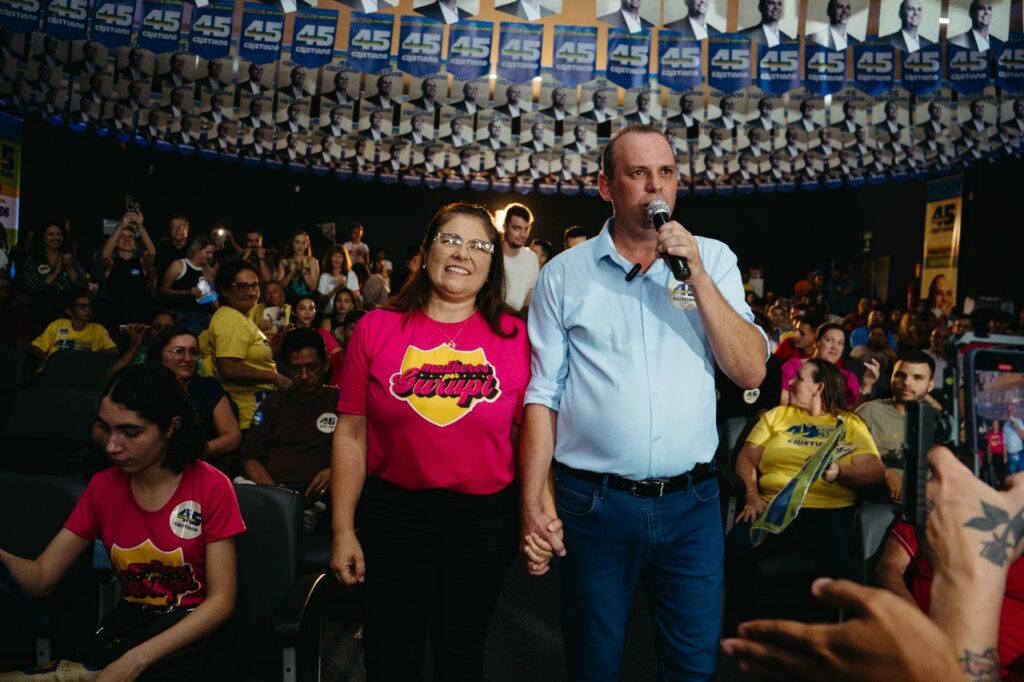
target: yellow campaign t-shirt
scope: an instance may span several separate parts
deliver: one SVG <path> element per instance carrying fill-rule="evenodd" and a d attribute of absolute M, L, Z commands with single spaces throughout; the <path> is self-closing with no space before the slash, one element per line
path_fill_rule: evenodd
<path fill-rule="evenodd" d="M 209 359 L 207 364 L 239 409 L 239 421 L 241 429 L 247 429 L 258 406 L 266 395 L 276 390 L 274 383 L 259 384 L 236 384 L 221 378 L 215 361 L 220 358 L 231 358 L 240 359 L 246 365 L 255 369 L 276 372 L 276 367 L 269 342 L 261 330 L 245 315 L 231 307 L 223 306 L 213 314 L 204 346 L 201 342 L 201 349 Z"/>
<path fill-rule="evenodd" d="M 758 466 L 760 494 L 768 502 L 799 472 L 802 466 L 833 433 L 837 425 L 837 418 L 831 415 L 811 416 L 801 409 L 793 406 L 780 406 L 765 413 L 754 426 L 746 440 L 764 448 Z M 855 455 L 866 454 L 879 458 L 878 450 L 864 422 L 854 415 L 847 412 L 844 416 L 846 432 L 845 438 L 837 445 L 833 461 L 848 466 Z M 803 507 L 822 509 L 847 507 L 855 504 L 856 492 L 840 484 L 831 484 L 819 479 L 808 490 Z"/>
<path fill-rule="evenodd" d="M 39 337 L 37 337 L 31 344 L 45 353 L 48 358 L 54 353 L 65 350 L 86 351 L 92 351 L 96 352 L 117 348 L 106 329 L 100 325 L 93 323 L 89 323 L 80 331 L 75 330 L 71 320 L 67 318 L 61 318 L 50 323 Z"/>

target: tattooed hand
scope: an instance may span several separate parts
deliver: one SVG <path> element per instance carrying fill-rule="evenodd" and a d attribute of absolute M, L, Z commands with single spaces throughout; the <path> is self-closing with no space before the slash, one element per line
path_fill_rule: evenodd
<path fill-rule="evenodd" d="M 957 654 L 963 679 L 979 682 L 1000 680 L 1000 671 L 997 646 L 1000 609 L 1009 565 L 1019 557 L 1024 546 L 1024 475 L 1007 478 L 1007 491 L 997 491 L 973 476 L 972 472 L 962 465 L 948 448 L 934 445 L 928 453 L 932 476 L 927 485 L 929 512 L 925 532 L 927 543 L 926 550 L 935 570 L 931 617 L 950 639 Z"/>
<path fill-rule="evenodd" d="M 968 575 L 977 571 L 976 564 L 979 560 L 1005 570 L 1020 555 L 1024 545 L 1024 475 L 1008 478 L 1006 491 L 996 491 L 978 479 L 960 463 L 949 449 L 942 446 L 934 446 L 929 453 L 932 475 L 927 487 L 929 514 L 926 529 L 926 537 L 936 569 Z"/>

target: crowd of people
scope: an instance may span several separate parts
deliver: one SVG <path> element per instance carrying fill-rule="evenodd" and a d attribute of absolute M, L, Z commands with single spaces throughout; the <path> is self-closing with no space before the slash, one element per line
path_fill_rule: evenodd
<path fill-rule="evenodd" d="M 63 530 L 37 560 L 0 553 L 14 580 L 28 595 L 45 594 L 88 543 L 101 538 L 123 583 L 133 578 L 134 546 L 156 565 L 180 548 L 192 574 L 183 591 L 179 567 L 147 578 L 169 617 L 146 637 L 101 660 L 98 647 L 84 650 L 82 663 L 110 669 L 110 679 L 134 679 L 147 668 L 192 679 L 203 643 L 233 608 L 235 576 L 233 536 L 245 530 L 230 483 L 286 486 L 304 497 L 307 532 L 328 523 L 333 540 L 330 569 L 340 582 L 365 591 L 365 660 L 368 680 L 418 679 L 430 648 L 436 679 L 482 679 L 486 635 L 517 546 L 531 574 L 540 575 L 560 556 L 569 679 L 619 679 L 627 618 L 635 589 L 642 580 L 652 609 L 660 668 L 667 679 L 709 679 L 717 668 L 722 590 L 745 617 L 753 615 L 753 567 L 765 557 L 795 546 L 811 551 L 822 577 L 850 578 L 853 513 L 862 500 L 899 501 L 903 490 L 903 421 L 911 401 L 928 401 L 940 409 L 951 393 L 942 391 L 949 336 L 966 328 L 938 281 L 933 296 L 909 311 L 886 310 L 881 301 L 859 297 L 849 277 L 812 273 L 787 297 L 757 295 L 744 279 L 728 245 L 692 234 L 674 219 L 655 231 L 646 208 L 656 198 L 674 204 L 676 177 L 671 148 L 656 128 L 640 125 L 617 132 L 602 152 L 601 194 L 614 213 L 598 233 L 571 225 L 557 258 L 551 243 L 529 238 L 535 217 L 525 205 L 509 204 L 499 217 L 469 202 L 443 205 L 428 223 L 420 243 L 398 267 L 366 244 L 364 227 L 353 223 L 347 241 L 315 254 L 310 233 L 297 230 L 277 253 L 257 230 L 246 232 L 241 246 L 223 224 L 194 237 L 187 217 L 173 216 L 165 239 L 150 238 L 141 209 L 131 206 L 87 268 L 78 261 L 66 225 L 52 224 L 26 237 L 0 280 L 0 343 L 30 347 L 42 363 L 57 352 L 107 353 L 111 365 L 92 439 L 113 465 L 96 475 Z M 859 615 L 838 629 L 867 622 L 903 623 L 936 669 L 1020 675 L 1024 597 L 1011 564 L 1022 549 L 1020 485 L 1005 493 L 975 488 L 951 457 L 936 451 L 926 573 L 913 527 L 894 527 L 877 582 L 906 598 L 900 579 L 932 619 L 842 582 L 814 587 L 821 600 Z M 878 678 L 850 672 L 809 629 L 777 641 L 750 622 L 724 648 L 746 667 L 785 678 L 799 650 L 856 679 Z M 734 466 L 746 489 L 735 527 L 725 536 L 718 497 L 717 424 L 736 415 L 755 421 Z M 774 499 L 824 447 L 828 462 L 811 482 L 796 520 L 761 543 L 750 532 Z M 980 565 L 958 550 L 978 542 L 961 520 L 991 507 L 1003 510 L 1007 527 L 998 561 L 990 547 Z M 108 623 L 116 633 L 152 615 L 129 590 Z M 895 680 L 922 665 L 897 650 L 886 660 Z M 677 282 L 664 256 L 686 259 L 691 276 Z M 1003 599 L 1003 626 L 969 604 L 989 606 Z M 1002 316 L 974 316 L 973 324 L 1005 332 Z M 183 495 L 203 502 L 200 527 Z M 182 527 L 159 525 L 173 507 Z M 985 590 L 962 589 L 984 574 Z"/>

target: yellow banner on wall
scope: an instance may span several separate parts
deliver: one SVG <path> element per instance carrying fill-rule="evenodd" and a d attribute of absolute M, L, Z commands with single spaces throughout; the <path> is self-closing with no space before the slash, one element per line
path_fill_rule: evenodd
<path fill-rule="evenodd" d="M 21 147 L 22 135 L 22 120 L 0 113 L 0 226 L 6 233 L 8 247 L 13 246 L 17 239 L 19 208 Z"/>
<path fill-rule="evenodd" d="M 949 316 L 957 300 L 957 284 L 958 258 L 962 212 L 963 175 L 928 182 L 925 226 L 923 262 L 921 272 L 920 295 L 929 301 L 928 308 L 938 316 Z"/>

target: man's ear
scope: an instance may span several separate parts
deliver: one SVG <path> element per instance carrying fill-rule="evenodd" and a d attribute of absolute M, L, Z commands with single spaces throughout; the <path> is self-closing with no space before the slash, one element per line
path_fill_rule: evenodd
<path fill-rule="evenodd" d="M 603 200 L 610 203 L 612 199 L 609 185 L 611 181 L 602 169 L 598 176 L 598 185 L 599 193 Z"/>

